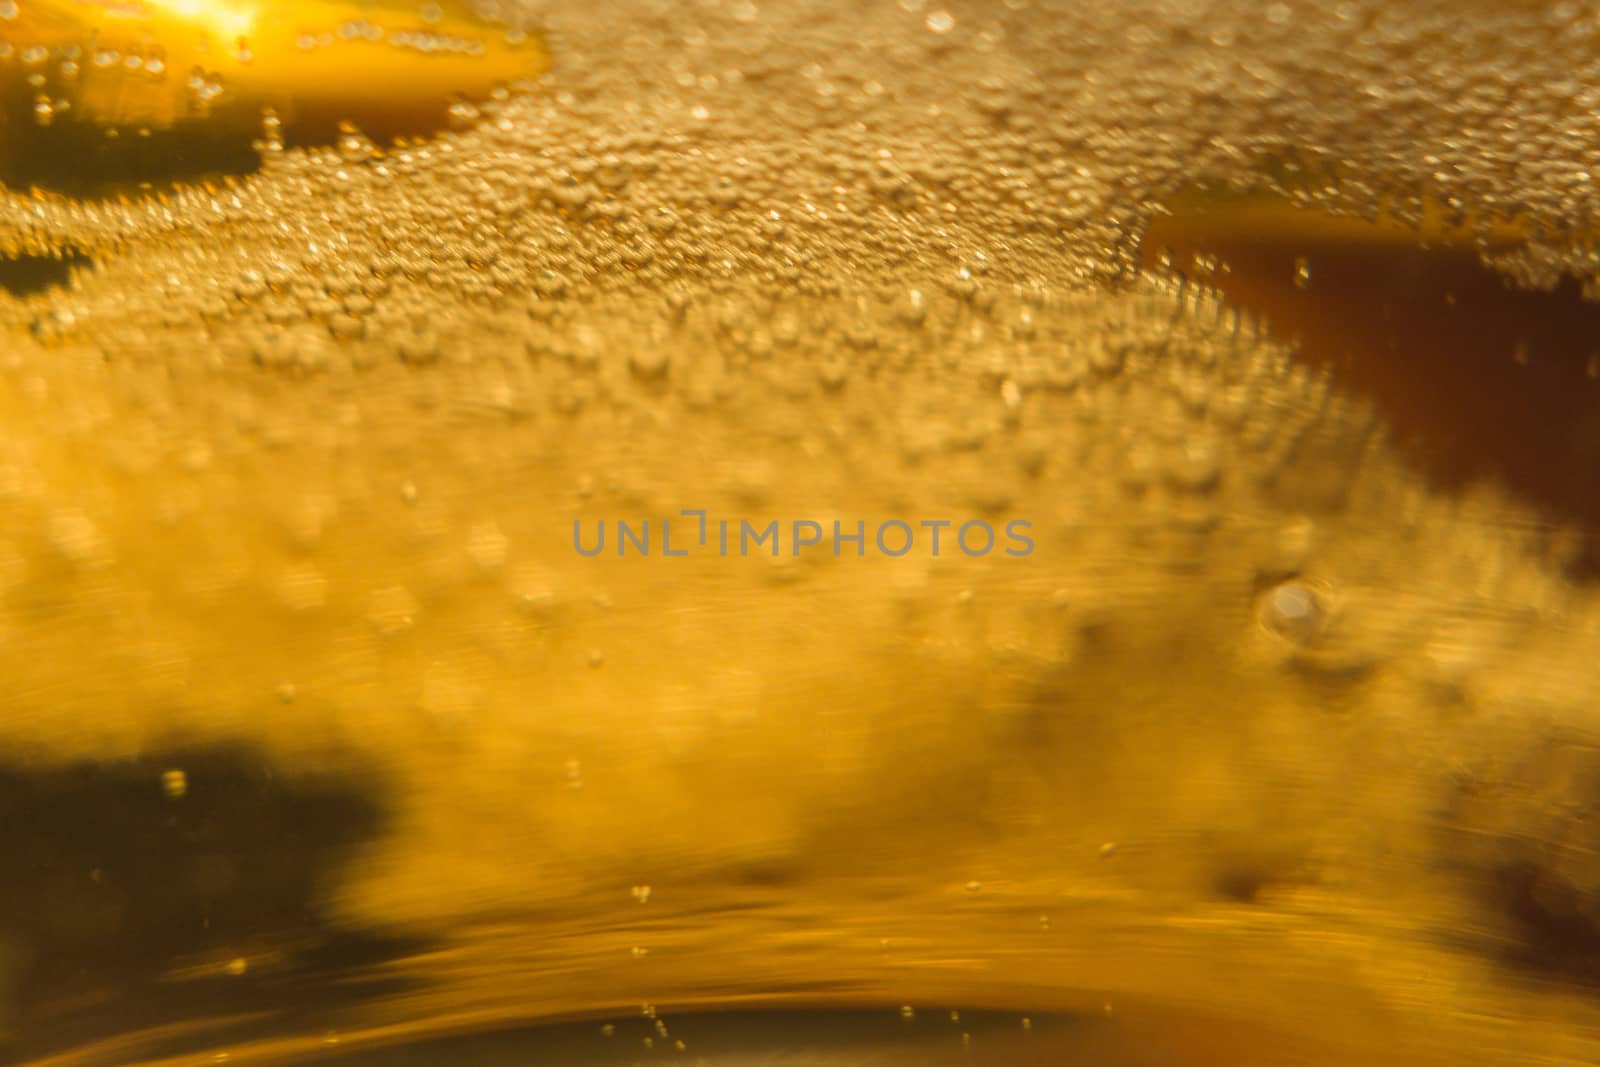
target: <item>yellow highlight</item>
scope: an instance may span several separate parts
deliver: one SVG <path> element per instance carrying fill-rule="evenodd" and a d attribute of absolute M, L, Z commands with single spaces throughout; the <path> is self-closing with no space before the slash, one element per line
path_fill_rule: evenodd
<path fill-rule="evenodd" d="M 256 23 L 256 10 L 254 6 L 244 7 L 207 0 L 149 0 L 150 7 L 157 12 L 163 12 L 191 25 L 204 27 L 223 40 L 249 36 L 253 31 Z"/>
<path fill-rule="evenodd" d="M 535 76 L 548 66 L 539 37 L 481 19 L 459 2 L 394 4 L 360 0 L 290 0 L 270 6 L 207 0 L 143 0 L 122 4 L 68 0 L 17 0 L 18 17 L 0 25 L 0 43 L 13 46 L 0 62 L 0 83 L 44 74 L 42 94 L 67 106 L 55 108 L 61 117 L 111 126 L 165 127 L 245 107 L 253 114 L 270 105 L 289 123 L 299 114 L 360 118 L 364 112 L 399 113 L 443 107 L 450 97 L 482 98 L 497 86 Z M 43 64 L 24 59 L 29 49 L 49 50 Z"/>

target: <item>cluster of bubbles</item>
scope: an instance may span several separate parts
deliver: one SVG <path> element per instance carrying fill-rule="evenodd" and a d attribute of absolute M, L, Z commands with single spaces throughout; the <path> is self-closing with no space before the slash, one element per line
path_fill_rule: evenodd
<path fill-rule="evenodd" d="M 1234 184 L 1266 183 L 1262 162 L 1289 153 L 1329 163 L 1331 178 L 1290 188 L 1294 198 L 1347 211 L 1419 211 L 1424 193 L 1486 219 L 1521 212 L 1551 230 L 1583 217 L 1596 109 L 1581 107 L 1583 13 L 1566 9 L 1498 13 L 1453 29 L 1424 12 L 1359 5 L 1289 7 L 1283 19 L 1191 23 L 1183 5 L 1145 4 L 1135 13 L 1039 2 L 928 10 L 889 3 L 851 12 L 807 8 L 746 18 L 745 4 L 702 5 L 692 17 L 644 2 L 540 13 L 564 59 L 542 93 L 452 107 L 460 132 L 355 168 L 336 151 L 290 154 L 267 175 L 218 197 L 197 189 L 138 204 L 39 203 L 16 190 L 0 205 L 0 246 L 18 254 L 69 246 L 94 256 L 113 248 L 187 260 L 195 297 L 282 258 L 299 259 L 312 277 L 330 255 L 343 271 L 378 273 L 395 260 L 452 300 L 527 293 L 551 271 L 587 286 L 655 284 L 682 277 L 749 281 L 797 291 L 821 290 L 859 276 L 954 274 L 1079 286 L 1131 272 L 1142 223 L 1167 195 L 1200 172 Z M 110 266 L 102 283 L 83 280 L 75 301 L 112 300 L 117 322 L 130 323 L 123 297 L 142 295 Z M 1580 268 L 1588 257 L 1547 242 L 1519 262 Z M 223 87 L 204 77 L 191 87 L 202 104 Z M 1450 53 L 1439 85 L 1429 56 Z M 533 17 L 511 8 L 500 13 L 515 26 Z M 239 306 L 226 319 L 255 317 Z"/>
<path fill-rule="evenodd" d="M 213 729 L 231 713 L 260 742 L 292 756 L 319 742 L 380 749 L 404 782 L 405 827 L 349 906 L 376 920 L 431 920 L 534 887 L 578 890 L 645 857 L 787 855 L 820 820 L 818 798 L 939 793 L 918 768 L 966 768 L 995 749 L 973 741 L 974 708 L 993 713 L 983 740 L 1030 736 L 1024 687 L 959 691 L 965 678 L 1000 686 L 1075 664 L 1062 633 L 1130 648 L 1124 673 L 1092 692 L 1118 722 L 1122 687 L 1142 664 L 1199 647 L 1225 707 L 1218 722 L 1261 726 L 1270 709 L 1333 691 L 1366 705 L 1371 734 L 1292 726 L 1327 795 L 1344 795 L 1345 767 L 1415 738 L 1416 710 L 1473 706 L 1482 730 L 1593 706 L 1599 613 L 1546 566 L 1542 524 L 1491 490 L 1452 502 L 1433 497 L 1395 458 L 1370 416 L 1203 290 L 1136 275 L 1141 225 L 1200 173 L 1229 185 L 1268 184 L 1306 204 L 1359 213 L 1419 211 L 1424 194 L 1488 220 L 1517 212 L 1557 237 L 1592 215 L 1600 23 L 1581 5 L 1290 3 L 1236 9 L 1154 0 L 596 0 L 489 12 L 512 26 L 542 26 L 557 70 L 535 91 L 505 90 L 452 104 L 458 128 L 396 146 L 347 123 L 333 145 L 282 149 L 283 115 L 264 123 L 259 174 L 137 198 L 95 200 L 0 192 L 0 253 L 93 260 L 50 293 L 0 299 L 0 371 L 15 435 L 0 443 L 0 493 L 22 533 L 0 542 L 0 671 L 22 693 L 49 693 L 55 716 L 11 716 L 6 736 L 82 756 L 138 750 L 147 730 Z M 586 506 L 634 514 L 718 506 L 725 512 L 850 495 L 907 511 L 1027 515 L 1042 532 L 1027 578 L 842 572 L 777 565 L 691 583 L 552 577 L 561 560 L 538 554 Z M 625 687 L 726 657 L 731 643 L 761 632 L 774 584 L 808 590 L 848 677 L 849 721 L 828 719 L 827 693 L 753 695 L 737 672 L 707 672 L 702 699 Z M 883 737 L 904 724 L 856 713 L 907 679 L 856 678 L 867 637 L 971 700 L 925 693 L 927 728 L 914 759 Z M 563 821 L 541 804 L 507 812 L 506 797 L 527 795 L 533 763 L 584 745 L 584 803 L 616 805 L 611 821 Z M 761 703 L 785 727 L 758 768 L 723 743 L 746 723 L 716 717 Z M 616 707 L 650 707 L 651 743 L 629 749 L 604 732 Z M 648 812 L 597 785 L 668 777 L 676 784 Z M 1523 263 L 1593 269 L 1595 261 L 1559 239 Z M 1316 162 L 1328 178 L 1287 180 L 1263 167 L 1292 153 Z M 1446 765 L 1476 744 L 1469 733 L 1414 758 Z M 106 661 L 85 670 L 83 627 L 102 624 Z M 691 781 L 660 753 L 703 757 L 715 771 Z M 788 664 L 792 647 L 739 646 L 755 663 Z M 672 644 L 721 608 L 725 632 Z M 95 728 L 96 709 L 136 707 L 113 727 Z M 805 779 L 773 783 L 770 766 L 807 768 Z M 300 694 L 263 718 L 260 694 Z M 570 714 L 527 715 L 559 694 Z M 240 645 L 247 615 L 269 638 Z M 76 626 L 29 622 L 61 608 Z"/>

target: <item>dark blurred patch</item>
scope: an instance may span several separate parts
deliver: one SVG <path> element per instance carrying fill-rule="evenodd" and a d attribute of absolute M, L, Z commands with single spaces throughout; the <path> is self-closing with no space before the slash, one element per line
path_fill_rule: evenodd
<path fill-rule="evenodd" d="M 1283 202 L 1203 197 L 1151 225 L 1143 242 L 1143 261 L 1220 290 L 1230 302 L 1261 315 L 1274 338 L 1297 344 L 1302 362 L 1329 371 L 1339 387 L 1371 402 L 1395 432 L 1396 443 L 1443 489 L 1460 489 L 1474 482 L 1495 481 L 1557 520 L 1580 524 L 1589 534 L 1577 570 L 1586 578 L 1600 575 L 1600 495 L 1600 336 L 1600 305 L 1586 301 L 1570 278 L 1550 293 L 1517 290 L 1479 262 L 1474 248 L 1388 226 L 1293 209 Z"/>
<path fill-rule="evenodd" d="M 69 284 L 73 269 L 92 265 L 92 261 L 86 256 L 71 249 L 59 256 L 21 255 L 8 257 L 0 256 L 0 288 L 17 297 L 23 297 Z"/>
<path fill-rule="evenodd" d="M 1510 919 L 1519 939 L 1505 951 L 1506 961 L 1524 970 L 1574 981 L 1600 990 L 1600 897 L 1593 888 L 1575 885 L 1545 864 L 1525 860 L 1508 862 L 1492 872 L 1490 902 Z"/>
<path fill-rule="evenodd" d="M 651 1019 L 635 1015 L 421 1043 L 412 1046 L 335 1054 L 312 1061 L 326 1067 L 496 1067 L 525 1064 L 540 1067 L 640 1067 L 651 1064 L 692 1064 L 698 1067 L 998 1067 L 1073 1067 L 1114 1064 L 1118 1067 L 1167 1067 L 1226 1064 L 1230 1067 L 1293 1067 L 1297 1065 L 1361 1062 L 1305 1038 L 1278 1033 L 1256 1023 L 1204 1017 L 1119 996 L 1114 1016 L 1100 1003 L 1078 1015 L 958 1009 L 945 1005 L 885 1005 L 867 1010 L 817 1006 L 809 1010 L 681 1013 L 664 1010 Z M 1383 1063 L 1410 1062 L 1397 1056 Z"/>
<path fill-rule="evenodd" d="M 137 760 L 47 768 L 0 766 L 0 941 L 15 961 L 8 1007 L 18 1038 L 2 1052 L 27 1059 L 126 1032 L 244 1012 L 268 1013 L 258 1027 L 314 1025 L 354 1002 L 388 990 L 360 980 L 362 967 L 418 949 L 417 943 L 334 927 L 320 911 L 320 899 L 358 846 L 383 831 L 378 784 L 362 777 L 287 774 L 245 748 L 209 747 L 172 750 Z M 212 1030 L 148 1047 L 146 1055 L 201 1051 L 218 1036 Z"/>
<path fill-rule="evenodd" d="M 1267 888 L 1274 880 L 1273 872 L 1262 864 L 1245 861 L 1222 861 L 1214 873 L 1213 889 L 1218 898 L 1240 904 L 1255 904 Z"/>
<path fill-rule="evenodd" d="M 169 127 L 117 129 L 65 117 L 45 127 L 33 121 L 34 93 L 22 85 L 0 95 L 0 126 L 7 134 L 0 146 L 0 184 L 16 189 L 37 188 L 77 198 L 133 196 L 174 186 L 254 173 L 262 167 L 262 157 L 253 145 L 261 136 L 260 111 L 238 108 L 236 114 L 224 110 L 214 119 Z"/>
<path fill-rule="evenodd" d="M 755 1063 L 803 1065 L 940 1065 L 1020 1067 L 1076 1063 L 1079 1051 L 1092 1055 L 1108 1041 L 1106 1020 L 1060 1015 L 1037 1015 L 1022 1024 L 1023 1014 L 928 1007 L 904 1016 L 899 1006 L 886 1005 L 876 1010 L 811 1010 L 662 1014 L 659 1018 L 631 1017 L 555 1025 L 432 1041 L 404 1048 L 337 1055 L 315 1061 L 328 1067 L 475 1067 L 505 1064 L 537 1064 L 541 1067 L 624 1067 L 660 1062 L 738 1067 Z M 1118 1059 L 1117 1063 L 1148 1063 L 1141 1059 Z"/>
<path fill-rule="evenodd" d="M 7 132 L 0 144 L 0 185 L 20 190 L 35 189 L 79 200 L 135 199 L 187 187 L 217 184 L 255 174 L 262 169 L 263 115 L 260 106 L 239 102 L 217 107 L 206 118 L 185 120 L 170 126 L 109 126 L 63 116 L 45 127 L 32 121 L 33 93 L 0 93 L 0 128 Z M 359 109 L 361 131 L 380 147 L 402 139 L 419 140 L 435 136 L 449 125 L 448 101 L 437 101 L 437 105 L 385 108 L 381 98 Z M 292 123 L 279 128 L 280 141 L 287 148 L 323 148 L 338 145 L 350 113 L 302 105 Z"/>
<path fill-rule="evenodd" d="M 1457 782 L 1441 815 L 1441 853 L 1446 867 L 1465 877 L 1471 896 L 1483 913 L 1472 931 L 1453 931 L 1452 938 L 1530 976 L 1572 982 L 1600 991 L 1600 754 L 1588 745 L 1553 739 L 1522 755 L 1501 753 L 1493 775 L 1466 776 Z"/>

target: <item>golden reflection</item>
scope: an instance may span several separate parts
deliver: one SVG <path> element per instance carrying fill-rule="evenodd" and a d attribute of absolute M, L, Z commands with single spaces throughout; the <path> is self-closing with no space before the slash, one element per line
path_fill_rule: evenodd
<path fill-rule="evenodd" d="M 477 105 L 544 71 L 545 55 L 537 33 L 484 16 L 456 0 L 420 5 L 365 2 L 264 5 L 226 0 L 137 0 L 128 4 L 78 0 L 9 0 L 0 27 L 0 91 L 7 106 L 0 178 L 17 187 L 37 186 L 80 196 L 117 194 L 253 171 L 261 158 L 291 145 L 335 144 L 358 132 L 384 145 L 392 138 L 438 132 L 452 119 L 475 118 Z"/>

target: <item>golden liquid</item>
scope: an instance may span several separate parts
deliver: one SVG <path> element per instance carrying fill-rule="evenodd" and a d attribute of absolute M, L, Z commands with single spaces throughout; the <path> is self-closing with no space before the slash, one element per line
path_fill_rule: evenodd
<path fill-rule="evenodd" d="M 12 111 L 0 163 L 0 699 L 0 1027 L 18 1064 L 455 1063 L 1538 1064 L 1600 1062 L 1594 803 L 1596 420 L 1589 306 L 1594 27 L 1583 10 L 1526 5 L 1084 5 L 1066 2 L 699 4 L 622 0 L 472 12 L 314 3 L 169 11 L 0 0 L 0 43 L 91 49 L 103 19 L 133 19 L 117 48 L 232 56 L 206 109 L 124 78 L 43 125 Z M 792 550 L 795 521 L 1031 523 L 1032 552 Z M 482 60 L 298 43 L 357 19 L 409 34 L 415 20 L 495 44 Z M 780 523 L 783 551 L 667 553 L 701 508 L 715 521 Z M 653 526 L 652 551 L 618 552 L 617 522 Z M 264 29 L 242 49 L 215 28 L 253 14 Z M 572 538 L 604 521 L 614 539 L 591 557 Z M 0 69 L 26 105 L 28 69 Z"/>
<path fill-rule="evenodd" d="M 1185 273 L 1220 289 L 1227 299 L 1260 315 L 1271 333 L 1294 345 L 1304 365 L 1328 371 L 1347 389 L 1372 401 L 1434 485 L 1457 492 L 1474 483 L 1496 481 L 1552 518 L 1591 532 L 1600 527 L 1600 500 L 1590 476 L 1600 459 L 1600 343 L 1600 310 L 1579 292 L 1579 283 L 1569 275 L 1552 291 L 1518 289 L 1480 261 L 1469 235 L 1302 211 L 1285 202 L 1249 201 L 1178 207 L 1178 212 L 1153 224 L 1144 237 L 1145 260 L 1156 269 L 1163 250 L 1169 261 L 1188 257 Z M 1588 574 L 1600 559 L 1592 543 L 1582 550 L 1581 567 Z M 1223 269 L 1196 272 L 1195 255 Z"/>

